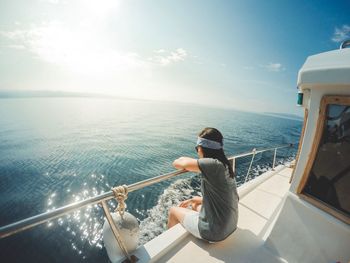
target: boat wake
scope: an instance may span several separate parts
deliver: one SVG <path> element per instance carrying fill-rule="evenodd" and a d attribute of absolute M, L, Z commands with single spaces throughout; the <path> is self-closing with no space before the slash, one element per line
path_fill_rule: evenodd
<path fill-rule="evenodd" d="M 141 245 L 145 243 L 159 235 L 166 230 L 166 227 L 169 207 L 176 206 L 182 201 L 188 199 L 195 195 L 200 195 L 200 180 L 199 175 L 195 176 L 190 178 L 182 179 L 177 180 L 167 188 L 159 198 L 157 204 L 152 208 L 147 211 L 148 217 L 143 220 L 140 224 L 140 239 L 139 244 Z"/>

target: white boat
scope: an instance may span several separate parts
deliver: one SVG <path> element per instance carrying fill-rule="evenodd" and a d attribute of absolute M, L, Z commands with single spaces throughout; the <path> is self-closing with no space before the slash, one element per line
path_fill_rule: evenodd
<path fill-rule="evenodd" d="M 304 122 L 297 155 L 293 166 L 281 165 L 274 167 L 277 148 L 273 148 L 274 152 L 273 169 L 245 183 L 238 188 L 239 198 L 239 218 L 237 230 L 224 241 L 212 244 L 195 238 L 179 224 L 175 226 L 133 251 L 124 250 L 125 255 L 140 262 L 270 262 L 313 262 L 322 263 L 339 262 L 343 263 L 350 262 L 350 105 L 350 49 L 344 47 L 350 44 L 349 40 L 342 45 L 341 49 L 308 57 L 299 72 L 298 81 L 300 104 L 305 110 Z M 0 238 L 4 238 L 48 221 L 91 204 L 102 203 L 104 211 L 113 231 L 111 238 L 114 246 L 118 243 L 122 248 L 125 240 L 120 229 L 114 224 L 105 200 L 114 198 L 114 192 L 110 191 L 91 198 L 4 226 L 0 228 Z M 180 175 L 186 171 L 177 171 L 130 185 L 126 189 L 130 192 L 171 177 Z M 108 251 L 112 262 L 122 262 L 126 257 L 113 255 L 113 249 Z M 242 154 L 231 159 L 235 165 L 235 159 L 250 154 Z M 252 160 L 259 151 L 253 151 Z"/>
<path fill-rule="evenodd" d="M 343 263 L 350 262 L 350 121 L 350 49 L 344 47 L 338 50 L 310 56 L 300 70 L 298 78 L 298 87 L 303 97 L 302 106 L 305 110 L 304 123 L 298 153 L 294 167 L 279 166 L 239 187 L 238 191 L 240 196 L 238 229 L 224 241 L 212 244 L 197 239 L 190 234 L 179 224 L 137 249 L 133 254 L 142 262 L 270 262 L 313 262 L 322 263 L 339 262 Z"/>

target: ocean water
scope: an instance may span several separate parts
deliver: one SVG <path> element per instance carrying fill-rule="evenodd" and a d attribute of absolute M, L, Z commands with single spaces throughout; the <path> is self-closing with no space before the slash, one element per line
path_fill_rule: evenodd
<path fill-rule="evenodd" d="M 301 121 L 280 118 L 258 114 L 177 103 L 113 99 L 81 98 L 22 98 L 22 99 L 0 99 L 0 222 L 1 226 L 107 191 L 115 185 L 129 184 L 172 171 L 171 162 L 181 156 L 197 157 L 194 148 L 197 134 L 203 127 L 216 127 L 224 134 L 225 151 L 228 156 L 257 149 L 298 142 L 302 125 Z M 102 240 L 103 213 L 99 205 L 94 205 L 10 237 L 0 239 L 0 262 L 109 262 Z M 191 196 L 199 194 L 199 176 L 194 174 L 187 174 L 177 178 L 156 184 L 129 194 L 127 201 L 127 210 L 136 216 L 140 223 L 141 230 L 140 245 L 165 231 L 167 211 L 169 207 Z M 272 161 L 273 152 L 256 155 L 251 177 L 253 177 L 267 170 Z M 283 163 L 289 161 L 295 156 L 297 145 L 277 152 L 277 163 Z M 237 161 L 237 182 L 242 183 L 251 158 L 243 158 Z M 117 205 L 114 201 L 109 201 L 111 209 Z"/>

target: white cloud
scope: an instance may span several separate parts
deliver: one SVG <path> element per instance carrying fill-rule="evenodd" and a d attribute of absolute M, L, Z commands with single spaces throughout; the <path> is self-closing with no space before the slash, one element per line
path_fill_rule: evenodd
<path fill-rule="evenodd" d="M 154 57 L 150 59 L 152 61 L 163 66 L 166 66 L 177 62 L 184 61 L 188 56 L 188 52 L 182 48 L 177 48 L 176 50 L 171 52 L 167 52 L 164 50 L 162 49 L 155 52 L 159 54 L 164 54 L 162 55 L 157 55 Z"/>
<path fill-rule="evenodd" d="M 19 45 L 13 44 L 14 45 L 9 45 L 6 47 L 13 49 L 21 50 L 25 50 L 27 48 L 23 45 Z"/>
<path fill-rule="evenodd" d="M 100 18 L 105 19 L 109 15 L 114 14 L 112 15 L 117 15 L 117 14 L 120 9 L 122 2 L 121 0 L 77 0 L 78 4 L 85 16 L 92 18 Z"/>
<path fill-rule="evenodd" d="M 38 58 L 44 61 L 61 66 L 74 72 L 91 74 L 89 73 L 108 73 L 132 68 L 145 67 L 145 62 L 135 53 L 117 51 L 99 40 L 87 32 L 77 30 L 75 31 L 65 28 L 63 24 L 54 20 L 53 22 L 45 23 L 39 26 L 35 26 L 30 29 L 24 30 L 18 30 L 6 32 L 2 31 L 0 35 L 11 41 L 11 44 L 7 47 L 25 49 L 32 53 Z"/>
<path fill-rule="evenodd" d="M 160 50 L 155 50 L 154 52 L 159 54 L 164 53 L 167 51 L 163 49 L 158 49 Z"/>
<path fill-rule="evenodd" d="M 53 4 L 57 4 L 61 1 L 57 0 L 46 0 L 46 2 Z"/>
<path fill-rule="evenodd" d="M 285 70 L 285 69 L 281 63 L 270 63 L 266 65 L 262 65 L 262 67 L 271 72 L 280 72 Z"/>
<path fill-rule="evenodd" d="M 252 66 L 244 66 L 243 69 L 248 70 L 252 70 L 255 68 Z"/>
<path fill-rule="evenodd" d="M 0 31 L 0 36 L 2 36 L 11 40 L 15 40 L 23 36 L 25 32 L 26 31 L 20 30 L 16 30 L 12 31 Z"/>
<path fill-rule="evenodd" d="M 47 62 L 58 65 L 73 72 L 89 74 L 102 75 L 123 71 L 139 69 L 146 70 L 156 66 L 166 66 L 177 62 L 184 61 L 188 54 L 186 50 L 179 48 L 174 51 L 167 51 L 163 49 L 154 51 L 155 55 L 147 59 L 134 52 L 121 51 L 114 47 L 108 46 L 108 41 L 104 42 L 101 38 L 97 37 L 89 32 L 89 28 L 79 28 L 75 30 L 64 26 L 60 21 L 52 21 L 33 26 L 29 29 L 19 29 L 12 31 L 0 31 L 0 36 L 6 38 L 9 43 L 7 47 L 15 49 L 24 49 L 35 55 L 35 57 Z"/>
<path fill-rule="evenodd" d="M 40 2 L 45 3 L 53 4 L 56 5 L 60 3 L 60 0 L 40 0 Z"/>
<path fill-rule="evenodd" d="M 336 27 L 333 35 L 332 40 L 334 42 L 341 42 L 349 38 L 350 38 L 350 26 L 348 25 L 344 25 L 340 28 Z"/>

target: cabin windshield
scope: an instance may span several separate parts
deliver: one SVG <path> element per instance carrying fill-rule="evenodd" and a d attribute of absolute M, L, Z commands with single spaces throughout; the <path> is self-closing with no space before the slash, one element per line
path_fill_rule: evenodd
<path fill-rule="evenodd" d="M 303 192 L 308 195 L 321 201 L 334 208 L 344 214 L 350 216 L 350 135 L 350 105 L 327 104 L 326 113 L 321 140 L 318 147 L 315 159 Z"/>

